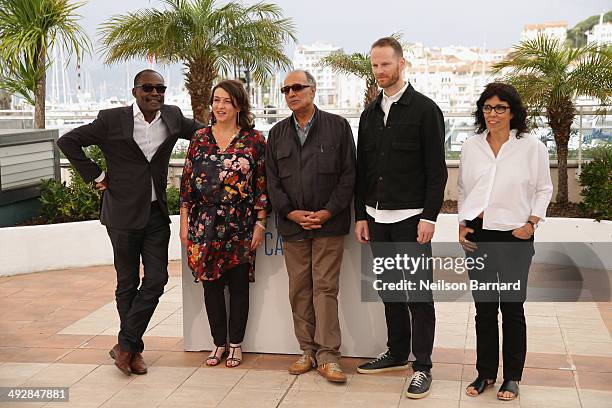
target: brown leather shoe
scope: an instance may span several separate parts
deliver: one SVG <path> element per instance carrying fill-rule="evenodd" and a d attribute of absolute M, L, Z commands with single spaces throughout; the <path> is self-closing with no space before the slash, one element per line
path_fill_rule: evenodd
<path fill-rule="evenodd" d="M 132 359 L 132 353 L 122 350 L 119 344 L 117 344 L 109 351 L 109 355 L 115 360 L 115 364 L 117 368 L 125 374 L 130 376 L 131 370 L 130 363 Z"/>
<path fill-rule="evenodd" d="M 334 382 L 343 383 L 347 381 L 347 377 L 343 372 L 338 363 L 334 362 L 329 362 L 320 365 L 317 369 L 318 373 L 329 381 Z"/>
<path fill-rule="evenodd" d="M 133 353 L 133 355 L 130 364 L 131 372 L 135 374 L 141 375 L 147 373 L 147 366 L 142 356 L 142 354 L 137 352 L 138 353 Z"/>
<path fill-rule="evenodd" d="M 295 362 L 289 367 L 288 371 L 290 374 L 297 375 L 303 374 L 309 371 L 316 366 L 316 362 L 313 356 L 309 353 L 305 353 Z"/>

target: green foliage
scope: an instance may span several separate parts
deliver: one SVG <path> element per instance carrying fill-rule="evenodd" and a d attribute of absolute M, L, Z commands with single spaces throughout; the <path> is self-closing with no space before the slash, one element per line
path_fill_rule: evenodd
<path fill-rule="evenodd" d="M 219 74 L 229 75 L 237 65 L 248 69 L 255 81 L 260 83 L 279 68 L 289 68 L 292 62 L 284 53 L 284 45 L 288 40 L 296 41 L 295 28 L 291 19 L 283 17 L 282 11 L 277 5 L 261 2 L 248 6 L 235 2 L 223 2 L 212 0 L 165 0 L 166 9 L 149 8 L 113 17 L 100 26 L 102 50 L 106 62 L 110 64 L 136 58 L 141 59 L 151 57 L 162 63 L 182 62 L 185 67 L 186 87 L 190 94 L 195 118 L 206 124 L 208 119 L 210 91 L 214 80 Z"/>
<path fill-rule="evenodd" d="M 594 15 L 578 23 L 572 28 L 567 31 L 567 35 L 566 44 L 571 47 L 581 47 L 587 44 L 587 37 L 586 33 L 592 29 L 594 25 L 598 24 L 600 19 L 600 15 Z M 606 12 L 603 17 L 603 21 L 604 23 L 612 21 L 612 11 Z"/>
<path fill-rule="evenodd" d="M 60 47 L 66 51 L 69 59 L 74 52 L 79 60 L 84 54 L 90 50 L 89 40 L 77 21 L 79 17 L 75 12 L 83 3 L 72 3 L 68 0 L 0 0 L 0 88 L 19 95 L 29 103 L 35 106 L 35 101 L 40 98 L 44 101 L 45 96 L 43 88 L 41 95 L 37 87 L 44 79 L 46 71 L 52 61 L 49 56 L 50 50 L 54 47 Z"/>
<path fill-rule="evenodd" d="M 595 158 L 584 166 L 580 175 L 580 184 L 584 187 L 581 193 L 584 196 L 583 205 L 595 213 L 595 217 L 599 221 L 603 219 L 608 220 L 612 220 L 612 144 L 593 150 L 593 157 Z"/>
<path fill-rule="evenodd" d="M 41 189 L 41 215 L 47 223 L 53 223 L 79 221 L 97 219 L 99 214 L 101 193 L 95 189 L 92 183 L 86 183 L 72 165 L 69 170 L 71 181 L 70 185 L 54 180 L 44 180 Z M 87 155 L 103 169 L 106 170 L 106 163 L 101 150 L 96 146 L 90 146 L 87 150 Z"/>
<path fill-rule="evenodd" d="M 178 188 L 174 187 L 167 187 L 167 196 L 168 210 L 170 215 L 175 215 L 179 214 L 180 204 L 180 198 L 179 194 L 180 192 Z"/>
<path fill-rule="evenodd" d="M 598 100 L 603 106 L 612 103 L 612 47 L 601 47 L 591 44 L 578 48 L 570 48 L 547 36 L 541 35 L 532 40 L 523 41 L 516 45 L 506 59 L 494 65 L 495 71 L 505 74 L 502 80 L 513 85 L 518 91 L 523 101 L 530 111 L 532 116 L 538 115 L 544 109 L 550 127 L 553 132 L 557 148 L 557 155 L 561 168 L 565 169 L 568 145 L 575 110 L 574 101 L 578 96 L 586 96 Z M 567 170 L 559 170 L 556 201 L 559 205 L 568 203 L 567 178 Z"/>
<path fill-rule="evenodd" d="M 89 183 L 85 183 L 78 173 L 74 169 L 70 169 L 70 173 L 72 178 L 70 186 L 55 180 L 44 180 L 41 189 L 41 215 L 45 220 L 46 223 L 56 223 L 78 221 L 97 219 L 100 207 L 100 194 Z"/>

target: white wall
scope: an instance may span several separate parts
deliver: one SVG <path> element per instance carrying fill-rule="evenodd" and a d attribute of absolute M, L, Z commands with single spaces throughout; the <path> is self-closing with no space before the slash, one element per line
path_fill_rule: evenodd
<path fill-rule="evenodd" d="M 98 220 L 90 221 L 59 224 L 19 227 L 0 228 L 0 276 L 12 275 L 43 271 L 102 265 L 109 265 L 113 263 L 113 256 L 111 244 L 105 228 Z M 172 216 L 171 233 L 169 256 L 171 260 L 181 260 L 180 245 L 178 237 L 178 216 Z"/>
<path fill-rule="evenodd" d="M 98 221 L 33 226 L 0 228 L 0 276 L 100 265 L 109 265 L 113 263 L 111 244 L 104 226 Z M 589 219 L 559 218 L 551 218 L 541 224 L 536 237 L 539 242 L 574 242 L 601 243 L 612 242 L 612 222 L 606 220 L 599 223 Z M 457 242 L 457 216 L 453 214 L 441 214 L 438 219 L 434 242 Z M 181 250 L 178 235 L 178 216 L 172 216 L 169 260 L 181 260 Z M 608 270 L 612 268 L 611 255 L 603 252 L 602 257 Z M 592 263 L 585 258 L 583 267 L 593 267 Z M 540 261 L 537 255 L 535 261 Z M 598 249 L 597 244 L 592 247 Z"/>

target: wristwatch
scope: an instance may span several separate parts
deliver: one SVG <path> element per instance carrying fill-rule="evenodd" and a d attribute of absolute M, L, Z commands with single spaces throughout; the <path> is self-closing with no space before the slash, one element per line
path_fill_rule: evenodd
<path fill-rule="evenodd" d="M 529 220 L 527 220 L 527 223 L 531 224 L 532 228 L 533 226 L 534 232 L 538 227 L 538 223 L 534 223 L 533 221 Z"/>

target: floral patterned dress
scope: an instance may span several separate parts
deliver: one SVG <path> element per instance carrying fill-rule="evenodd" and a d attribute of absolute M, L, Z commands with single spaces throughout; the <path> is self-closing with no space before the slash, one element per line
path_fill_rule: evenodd
<path fill-rule="evenodd" d="M 245 263 L 249 263 L 249 281 L 254 282 L 255 251 L 249 250 L 258 211 L 268 206 L 268 200 L 266 191 L 264 157 L 265 153 L 265 139 L 257 130 L 240 130 L 224 151 L 221 150 L 213 135 L 211 126 L 197 131 L 191 141 L 186 158 L 181 183 L 180 206 L 188 208 L 188 264 L 192 271 L 196 281 L 216 280 L 233 267 Z"/>

